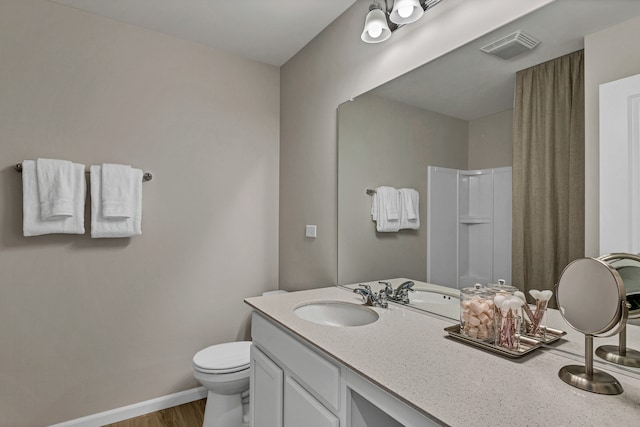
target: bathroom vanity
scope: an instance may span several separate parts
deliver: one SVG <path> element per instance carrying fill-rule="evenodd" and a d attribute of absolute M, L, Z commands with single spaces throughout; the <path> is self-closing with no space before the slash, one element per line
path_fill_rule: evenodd
<path fill-rule="evenodd" d="M 254 342 L 251 352 L 252 371 L 251 376 L 252 413 L 252 426 L 294 426 L 337 427 L 341 425 L 368 426 L 374 420 L 379 425 L 390 426 L 413 425 L 436 426 L 437 424 L 366 381 L 344 365 L 314 349 L 258 313 L 252 315 L 252 327 Z M 388 412 L 392 413 L 396 419 L 389 417 Z"/>
<path fill-rule="evenodd" d="M 251 384 L 252 426 L 338 426 L 349 427 L 467 425 L 636 425 L 640 417 L 640 380 L 619 374 L 615 374 L 625 390 L 620 396 L 603 396 L 574 389 L 558 379 L 558 372 L 567 362 L 566 358 L 545 349 L 518 360 L 509 360 L 447 338 L 444 328 L 452 325 L 452 321 L 392 304 L 387 309 L 372 308 L 380 317 L 374 322 L 361 326 L 326 326 L 301 319 L 293 311 L 299 306 L 320 301 L 343 302 L 361 305 L 360 296 L 340 288 L 332 287 L 270 296 L 249 298 L 244 301 L 255 309 L 252 317 Z"/>

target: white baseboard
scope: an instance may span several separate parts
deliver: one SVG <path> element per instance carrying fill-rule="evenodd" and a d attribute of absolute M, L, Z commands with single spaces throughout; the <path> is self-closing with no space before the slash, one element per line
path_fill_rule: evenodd
<path fill-rule="evenodd" d="M 94 427 L 121 421 L 136 417 L 183 404 L 202 399 L 207 397 L 207 390 L 203 387 L 199 387 L 188 390 L 161 397 L 115 409 L 60 423 L 49 427 Z"/>

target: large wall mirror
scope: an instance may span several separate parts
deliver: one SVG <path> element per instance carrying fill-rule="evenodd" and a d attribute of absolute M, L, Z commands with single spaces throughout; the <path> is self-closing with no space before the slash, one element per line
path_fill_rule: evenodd
<path fill-rule="evenodd" d="M 479 38 L 427 64 L 339 106 L 338 115 L 338 285 L 347 285 L 396 278 L 428 282 L 427 195 L 429 165 L 453 170 L 477 171 L 512 167 L 512 115 L 516 72 L 584 48 L 584 37 L 640 15 L 640 2 L 629 0 L 602 1 L 588 0 L 557 0 L 551 4 Z M 383 185 L 416 189 L 420 196 L 419 213 L 421 224 L 419 229 L 388 233 L 376 232 L 376 225 L 371 218 L 371 196 L 365 192 Z M 482 52 L 480 48 L 519 30 L 540 40 L 540 44 L 532 50 L 506 60 Z"/>

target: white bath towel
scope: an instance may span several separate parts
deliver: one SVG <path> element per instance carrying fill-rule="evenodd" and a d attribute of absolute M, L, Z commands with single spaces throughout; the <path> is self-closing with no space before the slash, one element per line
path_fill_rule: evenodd
<path fill-rule="evenodd" d="M 102 215 L 105 218 L 117 219 L 118 218 L 128 218 L 132 216 L 135 210 L 134 197 L 134 189 L 136 177 L 133 173 L 131 167 L 127 165 L 109 164 L 103 164 L 101 169 L 102 189 L 101 187 Z"/>
<path fill-rule="evenodd" d="M 372 207 L 371 211 L 372 215 L 372 219 L 376 221 L 376 230 L 379 232 L 396 232 L 400 229 L 399 213 L 399 193 L 395 188 L 384 186 L 376 188 L 376 192 L 372 198 Z"/>
<path fill-rule="evenodd" d="M 78 184 L 73 173 L 73 166 L 70 161 L 53 159 L 39 159 L 36 160 L 36 172 L 38 187 L 38 193 L 40 209 L 40 216 L 42 220 L 57 220 L 72 217 L 74 212 L 74 187 Z M 79 179 L 84 182 L 84 175 Z"/>
<path fill-rule="evenodd" d="M 419 229 L 420 225 L 419 214 L 419 194 L 415 189 L 401 188 L 399 191 L 401 203 L 401 208 L 400 229 Z"/>
<path fill-rule="evenodd" d="M 371 216 L 373 221 L 377 221 L 379 216 L 377 190 L 374 190 L 373 194 L 371 196 Z"/>
<path fill-rule="evenodd" d="M 134 180 L 132 183 L 133 205 L 133 210 L 132 215 L 128 218 L 104 218 L 102 211 L 102 168 L 99 164 L 90 166 L 91 190 L 91 238 L 105 238 L 128 237 L 137 236 L 142 234 L 141 228 L 142 210 L 142 180 L 143 172 L 139 169 L 131 168 L 131 172 Z"/>
<path fill-rule="evenodd" d="M 73 208 L 72 216 L 53 220 L 42 220 L 41 214 L 36 166 L 36 161 L 30 160 L 24 160 L 22 164 L 23 196 L 23 232 L 24 236 L 32 236 L 61 233 L 68 234 L 84 234 L 85 230 L 84 225 L 84 209 L 86 194 L 86 186 L 84 170 L 85 166 L 80 164 L 72 164 L 72 171 L 73 179 L 76 184 L 73 188 L 72 204 Z"/>

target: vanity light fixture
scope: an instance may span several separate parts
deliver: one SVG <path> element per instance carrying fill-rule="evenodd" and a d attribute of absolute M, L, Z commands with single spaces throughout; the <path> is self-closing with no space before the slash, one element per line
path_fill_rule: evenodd
<path fill-rule="evenodd" d="M 425 11 L 431 8 L 443 0 L 384 0 L 384 7 L 376 0 L 370 5 L 369 10 L 365 19 L 365 23 L 361 38 L 365 43 L 379 43 L 388 39 L 393 31 L 402 26 L 416 21 L 421 18 Z"/>

